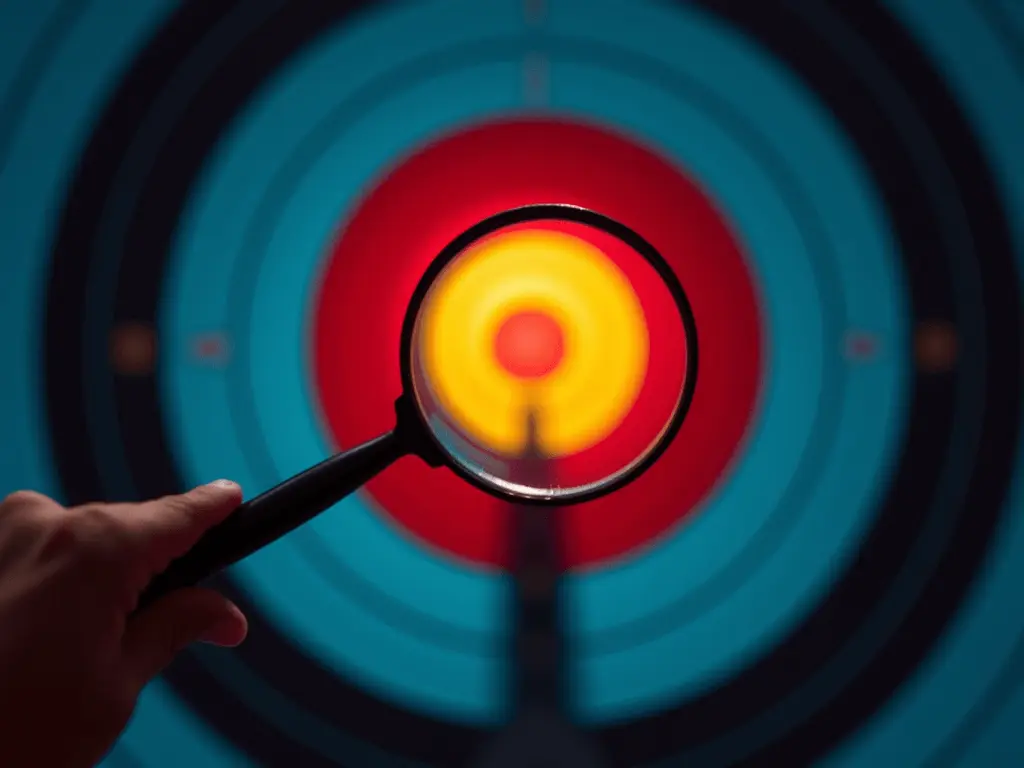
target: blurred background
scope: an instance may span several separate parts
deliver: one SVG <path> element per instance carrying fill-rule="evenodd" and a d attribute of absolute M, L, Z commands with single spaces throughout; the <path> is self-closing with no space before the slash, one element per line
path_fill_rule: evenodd
<path fill-rule="evenodd" d="M 481 218 L 518 204 L 561 201 L 591 207 L 633 227 L 663 252 L 692 301 L 702 357 L 692 409 L 676 441 L 650 472 L 624 490 L 564 512 L 569 563 L 565 597 L 574 718 L 590 731 L 610 765 L 1010 766 L 1024 764 L 1024 610 L 1024 445 L 1021 434 L 1024 235 L 1024 4 L 1016 0 L 515 0 L 408 2 L 225 0 L 7 0 L 0 2 L 0 279 L 0 494 L 31 487 L 70 503 L 148 498 L 228 476 L 254 495 L 336 451 L 390 428 L 398 389 L 398 335 L 406 303 L 425 265 L 450 238 Z M 251 636 L 238 651 L 195 648 L 147 690 L 131 725 L 106 766 L 463 766 L 507 716 L 506 509 L 451 475 L 407 458 L 337 508 L 231 569 L 219 583 L 250 615 Z"/>

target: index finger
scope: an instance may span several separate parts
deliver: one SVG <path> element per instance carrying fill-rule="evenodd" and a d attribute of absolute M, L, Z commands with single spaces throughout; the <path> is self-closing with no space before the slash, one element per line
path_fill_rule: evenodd
<path fill-rule="evenodd" d="M 195 488 L 184 494 L 169 496 L 136 505 L 125 521 L 132 535 L 138 541 L 145 560 L 146 569 L 152 574 L 163 571 L 173 560 L 183 555 L 196 544 L 205 532 L 222 521 L 242 503 L 243 495 L 241 487 L 229 480 L 220 480 Z"/>

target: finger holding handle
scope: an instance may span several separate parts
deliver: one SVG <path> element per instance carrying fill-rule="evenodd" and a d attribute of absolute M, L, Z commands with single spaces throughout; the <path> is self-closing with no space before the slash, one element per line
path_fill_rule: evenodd
<path fill-rule="evenodd" d="M 394 430 L 352 449 L 335 455 L 301 474 L 287 480 L 240 506 L 223 521 L 206 532 L 188 552 L 172 562 L 164 572 L 155 577 L 140 597 L 136 610 L 141 610 L 170 591 L 195 585 L 283 536 L 332 506 L 363 485 L 409 451 Z"/>

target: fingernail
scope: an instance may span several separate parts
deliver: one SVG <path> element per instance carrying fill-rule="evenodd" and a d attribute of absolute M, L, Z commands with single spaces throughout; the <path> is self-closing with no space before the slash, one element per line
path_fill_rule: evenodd
<path fill-rule="evenodd" d="M 221 621 L 210 627 L 201 634 L 198 641 L 204 644 L 227 648 L 235 647 L 241 643 L 244 638 L 244 633 L 240 632 L 236 621 L 227 619 Z"/>
<path fill-rule="evenodd" d="M 224 479 L 219 479 L 209 484 L 213 486 L 225 489 L 234 489 L 238 488 L 238 484 L 230 480 Z"/>
<path fill-rule="evenodd" d="M 225 647 L 234 647 L 238 645 L 244 640 L 247 633 L 247 623 L 244 616 L 237 607 L 232 606 L 230 614 L 222 617 L 204 631 L 198 639 L 202 643 Z"/>

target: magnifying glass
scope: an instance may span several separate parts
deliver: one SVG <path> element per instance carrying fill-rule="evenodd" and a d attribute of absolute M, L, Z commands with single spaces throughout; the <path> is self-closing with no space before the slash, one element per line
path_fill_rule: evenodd
<path fill-rule="evenodd" d="M 224 521 L 207 532 L 193 548 L 152 581 L 140 600 L 140 607 L 174 589 L 191 586 L 269 544 L 340 501 L 403 456 L 415 455 L 434 468 L 447 467 L 462 479 L 496 497 L 517 503 L 557 506 L 582 502 L 610 493 L 637 478 L 656 461 L 677 434 L 692 399 L 697 375 L 697 334 L 690 304 L 677 277 L 656 249 L 633 229 L 596 211 L 565 204 L 535 204 L 507 210 L 482 220 L 452 240 L 432 262 L 419 282 L 408 307 L 401 332 L 400 365 L 403 390 L 395 404 L 396 427 L 374 439 L 336 455 L 241 505 Z M 515 268 L 504 270 L 488 254 L 502 234 L 520 232 L 530 225 L 578 227 L 618 241 L 653 278 L 681 329 L 678 346 L 652 352 L 677 358 L 678 384 L 653 419 L 622 434 L 627 450 L 576 461 L 586 445 L 557 437 L 560 413 L 571 405 L 556 395 L 559 380 L 572 377 L 556 370 L 563 352 L 571 357 L 581 334 L 563 333 L 550 313 L 529 310 L 530 301 L 519 301 L 520 311 L 511 312 L 500 327 L 489 327 L 494 336 L 493 360 L 505 369 L 507 386 L 499 393 L 481 391 L 491 386 L 486 378 L 460 382 L 460 371 L 439 365 L 439 358 L 488 323 L 484 317 L 451 318 L 454 287 L 468 272 L 492 269 L 490 285 L 511 293 L 550 299 L 561 264 L 570 257 L 556 249 L 535 248 L 521 257 L 534 265 L 528 282 L 517 281 Z M 570 469 L 561 479 L 558 472 L 545 473 L 546 482 L 536 483 L 517 458 L 521 449 L 513 434 L 491 434 L 487 412 L 473 420 L 443 381 L 455 379 L 470 397 L 490 395 L 495 420 L 523 424 L 516 410 L 538 414 L 553 431 L 555 449 L 545 454 Z M 620 372 L 578 365 L 577 387 L 566 396 L 577 401 L 601 397 L 603 377 L 615 378 Z M 591 312 L 596 322 L 604 318 L 606 336 L 619 334 L 612 305 Z M 586 293 L 589 285 L 584 268 L 575 293 Z M 504 258 L 515 266 L 515 248 Z M 447 312 L 448 324 L 437 322 Z M 476 349 L 485 358 L 489 351 Z"/>

